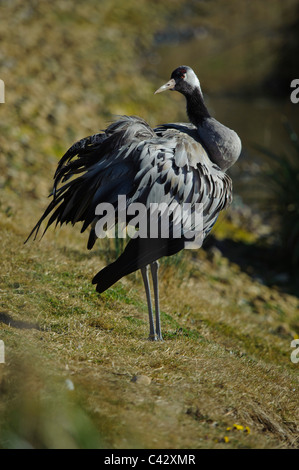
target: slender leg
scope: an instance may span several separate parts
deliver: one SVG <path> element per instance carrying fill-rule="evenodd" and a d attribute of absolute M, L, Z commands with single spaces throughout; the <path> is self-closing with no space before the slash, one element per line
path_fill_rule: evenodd
<path fill-rule="evenodd" d="M 156 327 L 156 331 L 157 339 L 159 340 L 163 340 L 161 332 L 160 318 L 159 299 L 158 275 L 159 264 L 158 260 L 150 264 L 151 270 L 151 271 L 153 282 L 154 293 L 155 301 L 155 307 Z"/>
<path fill-rule="evenodd" d="M 143 279 L 146 295 L 148 307 L 149 319 L 150 331 L 148 339 L 153 341 L 156 340 L 155 329 L 154 325 L 153 314 L 151 298 L 148 275 L 148 266 L 141 268 L 141 271 Z"/>

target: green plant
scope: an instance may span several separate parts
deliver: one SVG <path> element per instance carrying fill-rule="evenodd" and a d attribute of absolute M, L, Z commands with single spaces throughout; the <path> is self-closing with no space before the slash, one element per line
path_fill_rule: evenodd
<path fill-rule="evenodd" d="M 283 252 L 288 257 L 289 263 L 293 268 L 298 267 L 299 263 L 299 139 L 298 135 L 286 119 L 283 123 L 286 129 L 290 145 L 290 150 L 286 153 L 277 154 L 270 150 L 261 146 L 255 147 L 266 156 L 266 163 L 262 173 L 262 181 L 265 194 L 263 202 L 267 211 L 271 216 L 278 234 Z"/>

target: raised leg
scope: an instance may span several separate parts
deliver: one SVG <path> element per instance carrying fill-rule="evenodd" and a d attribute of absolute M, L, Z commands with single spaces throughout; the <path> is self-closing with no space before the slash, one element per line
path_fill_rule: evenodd
<path fill-rule="evenodd" d="M 141 268 L 141 271 L 143 279 L 146 295 L 148 307 L 150 331 L 148 340 L 156 340 L 155 330 L 153 317 L 153 313 L 152 306 L 150 289 L 148 275 L 148 266 Z"/>
<path fill-rule="evenodd" d="M 163 340 L 161 332 L 160 318 L 159 299 L 158 275 L 159 264 L 158 260 L 150 264 L 151 270 L 151 271 L 153 282 L 154 293 L 155 301 L 155 310 L 156 326 L 156 330 L 157 340 Z"/>

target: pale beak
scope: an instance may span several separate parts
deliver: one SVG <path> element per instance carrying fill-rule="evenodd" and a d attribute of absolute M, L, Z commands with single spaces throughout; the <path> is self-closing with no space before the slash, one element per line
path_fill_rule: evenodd
<path fill-rule="evenodd" d="M 176 83 L 174 79 L 172 79 L 167 82 L 167 83 L 163 85 L 158 89 L 156 90 L 154 94 L 160 93 L 167 90 L 173 90 L 175 87 Z"/>

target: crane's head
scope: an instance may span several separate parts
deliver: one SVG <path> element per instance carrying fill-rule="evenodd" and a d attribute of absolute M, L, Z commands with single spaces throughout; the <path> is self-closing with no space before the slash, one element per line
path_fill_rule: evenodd
<path fill-rule="evenodd" d="M 154 92 L 155 94 L 160 93 L 167 90 L 174 90 L 179 92 L 185 95 L 190 93 L 196 88 L 200 90 L 200 83 L 196 75 L 192 69 L 187 66 L 180 66 L 173 71 L 171 75 L 171 79 Z"/>

